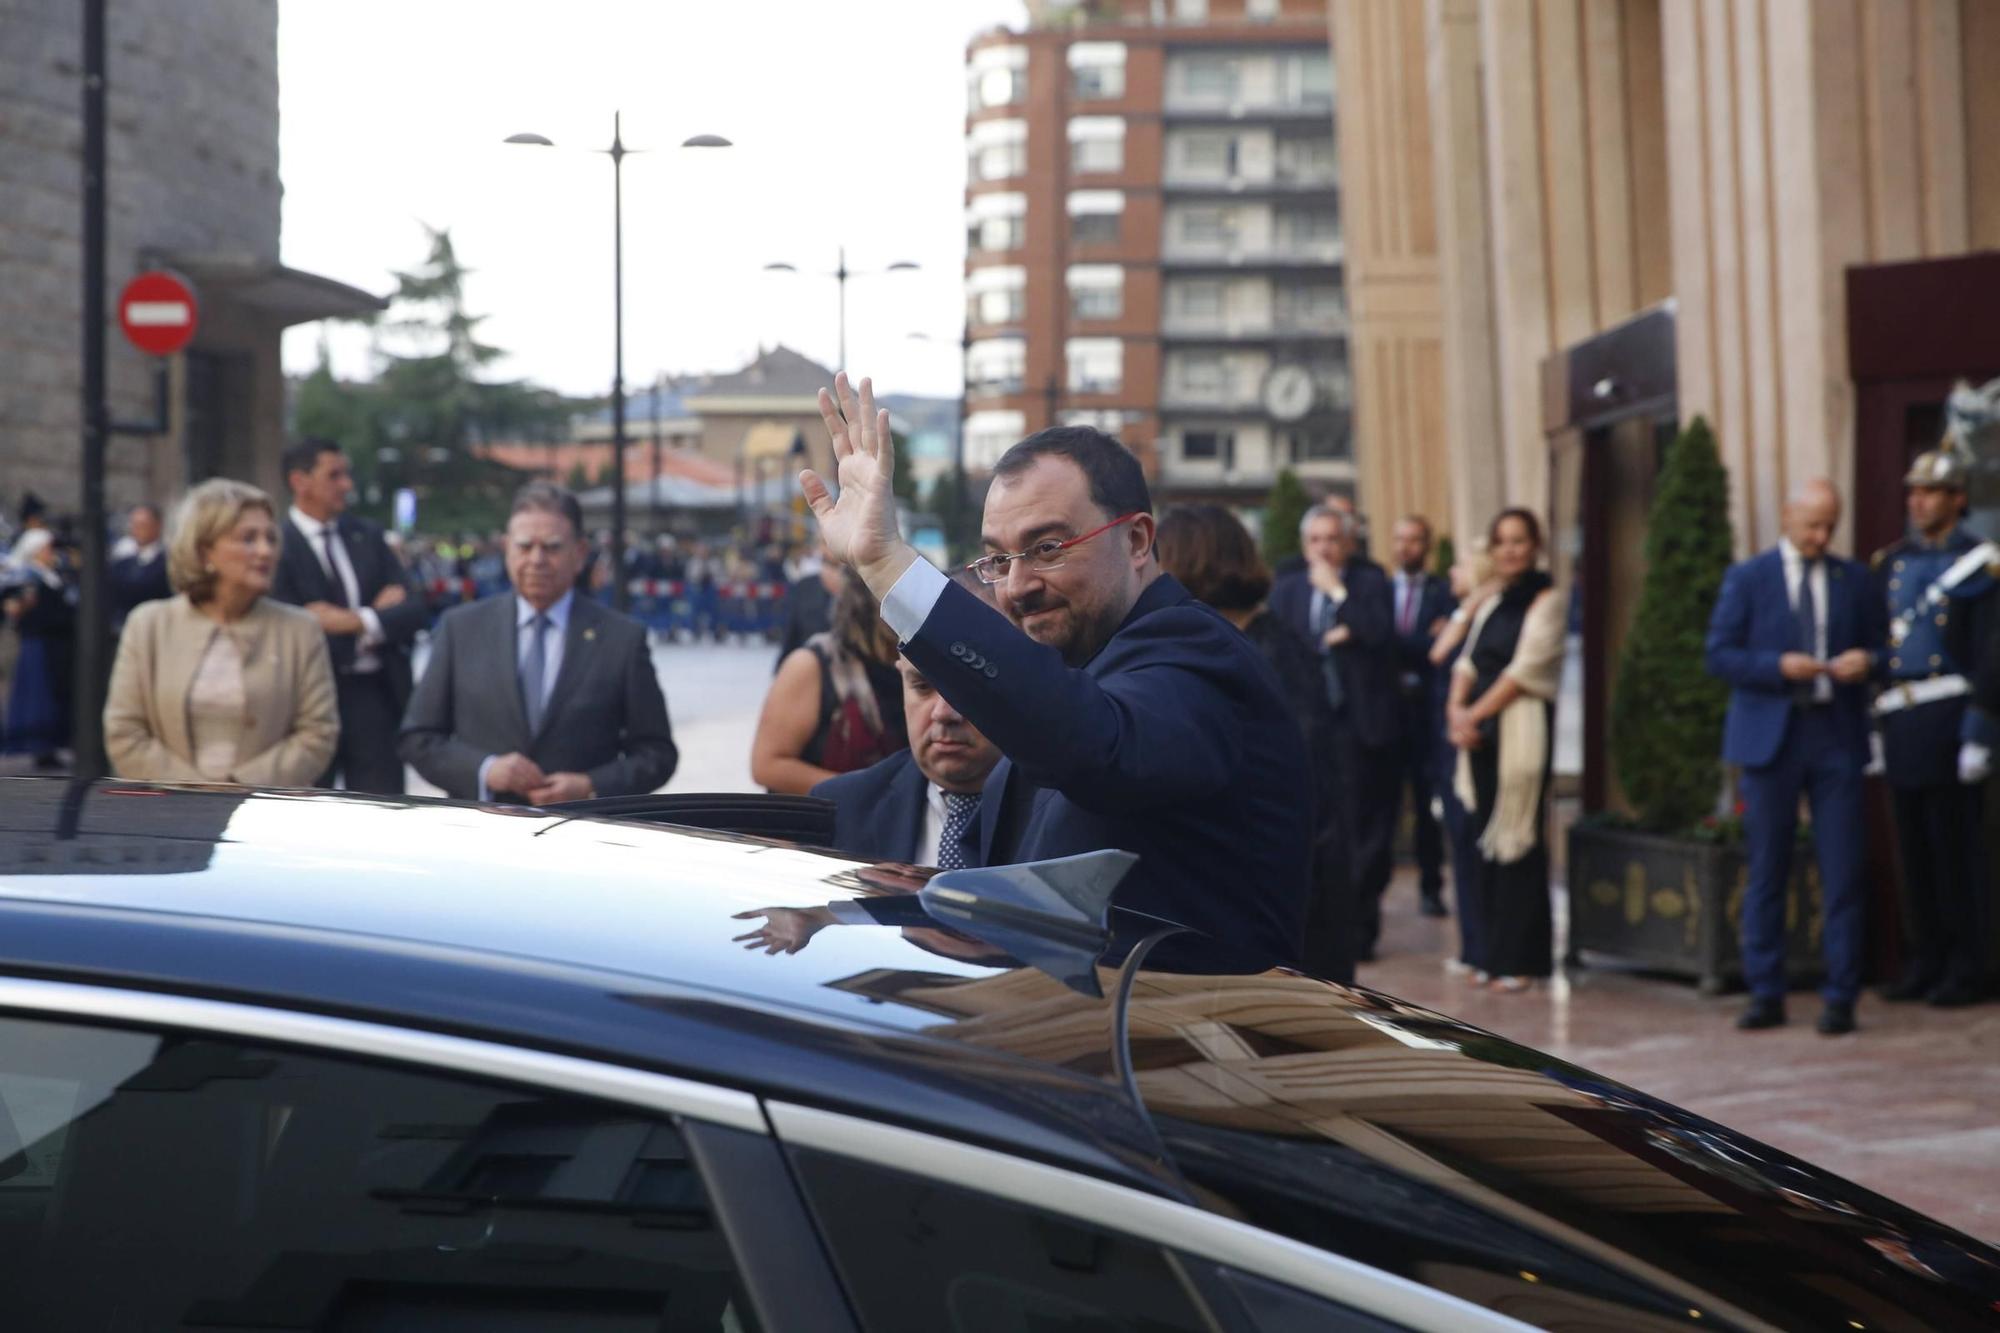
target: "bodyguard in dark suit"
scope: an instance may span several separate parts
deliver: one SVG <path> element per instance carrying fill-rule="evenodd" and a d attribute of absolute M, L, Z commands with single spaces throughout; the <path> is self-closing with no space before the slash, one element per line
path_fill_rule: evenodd
<path fill-rule="evenodd" d="M 823 392 L 821 401 L 839 468 L 840 500 L 810 471 L 802 481 L 830 550 L 860 572 L 903 642 L 903 654 L 1007 756 L 987 783 L 981 815 L 985 865 L 1035 860 L 1119 847 L 1141 858 L 1118 891 L 1118 904 L 1186 925 L 1211 938 L 1172 941 L 1153 957 L 1183 967 L 1241 965 L 1245 956 L 1288 961 L 1300 955 L 1310 851 L 1308 803 L 1299 797 L 1305 745 L 1268 664 L 1243 636 L 1157 568 L 1150 497 L 1138 461 L 1108 434 L 1080 426 L 1043 431 L 1015 445 L 999 461 L 986 503 L 979 575 L 995 586 L 999 612 L 920 559 L 898 530 L 888 418 L 864 380 L 858 401 L 841 376 L 839 404 Z"/>
<path fill-rule="evenodd" d="M 430 660 L 402 725 L 401 755 L 424 776 L 457 799 L 512 800 L 536 805 L 655 791 L 670 779 L 678 757 L 643 624 L 576 593 L 576 580 L 588 562 L 577 501 L 567 492 L 546 483 L 532 483 L 517 493 L 507 530 L 506 559 L 513 590 L 446 613 L 434 635 Z"/>
<path fill-rule="evenodd" d="M 899 659 L 910 746 L 865 769 L 831 778 L 816 785 L 810 794 L 832 801 L 837 814 L 833 848 L 858 858 L 956 869 L 980 865 L 978 840 L 981 793 L 1000 756 L 999 750 L 970 724 L 911 662 Z"/>
<path fill-rule="evenodd" d="M 1399 790 L 1391 806 L 1391 833 L 1406 792 L 1412 809 L 1413 840 L 1419 871 L 1420 905 L 1424 915 L 1436 917 L 1447 914 L 1443 901 L 1443 836 L 1432 806 L 1440 785 L 1435 760 L 1440 733 L 1433 708 L 1438 672 L 1429 657 L 1441 625 L 1457 607 L 1446 578 L 1428 572 L 1433 536 L 1429 520 L 1415 514 L 1399 519 L 1392 531 L 1392 552 L 1395 569 L 1391 579 L 1400 707 L 1398 748 L 1400 763 Z"/>
<path fill-rule="evenodd" d="M 345 512 L 354 485 L 347 458 L 335 442 L 308 438 L 285 451 L 284 464 L 293 502 L 284 520 L 279 561 L 270 596 L 313 612 L 325 632 L 335 672 L 341 724 L 340 742 L 332 764 L 316 785 L 330 786 L 340 779 L 349 790 L 386 794 L 403 793 L 404 772 L 397 745 L 398 726 L 411 694 L 411 651 L 416 635 L 428 623 L 428 609 L 377 526 Z"/>
<path fill-rule="evenodd" d="M 1877 648 L 1877 675 L 1885 684 L 1875 704 L 1897 827 L 1902 874 L 1906 967 L 1902 977 L 1882 993 L 1890 1000 L 1923 999 L 1940 1008 L 1971 1004 L 1982 998 L 1989 924 L 1987 861 L 1981 842 L 1982 786 L 1991 768 L 1996 724 L 1984 711 L 1969 706 L 1996 617 L 1996 573 L 2000 573 L 2000 552 L 1962 528 L 1969 458 L 1953 448 L 1921 453 L 1905 479 L 1911 532 L 1873 558 L 1877 606 L 1886 608 L 1888 640 Z"/>
<path fill-rule="evenodd" d="M 168 577 L 160 511 L 149 502 L 132 506 L 128 516 L 128 535 L 132 548 L 129 553 L 113 558 L 107 571 L 111 606 L 111 625 L 114 634 L 122 632 L 123 625 L 133 609 L 145 601 L 165 599 L 173 595 Z"/>
<path fill-rule="evenodd" d="M 1831 483 L 1821 480 L 1803 484 L 1782 511 L 1785 536 L 1776 548 L 1731 567 L 1724 581 L 1705 644 L 1708 670 L 1733 687 L 1724 729 L 1723 758 L 1741 767 L 1750 877 L 1741 918 L 1741 952 L 1751 1003 L 1737 1025 L 1749 1031 L 1785 1022 L 1785 909 L 1801 794 L 1810 802 L 1815 849 L 1822 883 L 1822 938 L 1826 973 L 1819 1031 L 1830 1036 L 1852 1031 L 1863 962 L 1862 837 L 1862 771 L 1867 761 L 1867 682 L 1879 626 L 1864 567 L 1826 552 L 1840 513 L 1840 498 Z"/>
<path fill-rule="evenodd" d="M 1309 509 L 1300 529 L 1307 562 L 1305 572 L 1279 579 L 1272 589 L 1269 608 L 1320 657 L 1329 701 L 1335 716 L 1336 769 L 1347 826 L 1351 831 L 1353 956 L 1362 961 L 1372 960 L 1380 928 L 1380 899 L 1393 873 L 1393 822 L 1399 795 L 1401 697 L 1398 689 L 1392 594 L 1383 569 L 1360 553 L 1353 537 L 1353 516 L 1326 504 Z"/>

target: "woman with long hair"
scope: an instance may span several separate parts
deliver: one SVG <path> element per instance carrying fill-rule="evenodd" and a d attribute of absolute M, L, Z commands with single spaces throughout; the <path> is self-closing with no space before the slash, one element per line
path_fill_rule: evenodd
<path fill-rule="evenodd" d="M 772 792 L 804 795 L 824 779 L 869 766 L 908 745 L 895 633 L 881 620 L 879 604 L 856 572 L 848 569 L 834 601 L 829 630 L 812 636 L 783 660 L 767 696 L 752 744 L 752 778 Z"/>
<path fill-rule="evenodd" d="M 1495 586 L 1471 618 L 1464 652 L 1454 666 L 1446 715 L 1448 736 L 1459 753 L 1455 786 L 1461 801 L 1472 810 L 1480 857 L 1476 882 L 1476 914 L 1484 924 L 1483 966 L 1492 974 L 1490 988 L 1504 993 L 1521 992 L 1552 972 L 1552 920 L 1545 822 L 1552 754 L 1554 699 L 1559 686 L 1564 644 L 1562 605 L 1549 575 L 1537 566 L 1543 547 L 1542 524 L 1530 510 L 1509 507 L 1494 518 L 1486 538 Z"/>

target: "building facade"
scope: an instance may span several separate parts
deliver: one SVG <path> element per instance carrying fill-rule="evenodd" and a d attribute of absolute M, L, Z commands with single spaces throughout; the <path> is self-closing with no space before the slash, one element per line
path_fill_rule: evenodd
<path fill-rule="evenodd" d="M 1331 130 L 1333 79 L 1324 8 L 1315 3 L 1218 0 L 1214 3 L 1033 5 L 1028 30 L 984 33 L 969 48 L 965 462 L 970 472 L 988 470 L 1009 444 L 1050 424 L 1092 424 L 1118 435 L 1142 458 L 1161 496 L 1257 503 L 1285 466 L 1328 489 L 1353 485 L 1339 190 Z"/>
<path fill-rule="evenodd" d="M 191 281 L 199 300 L 199 328 L 191 348 L 170 359 L 168 428 L 158 435 L 114 434 L 108 446 L 107 495 L 113 504 L 170 497 L 191 481 L 222 473 L 277 487 L 286 409 L 279 336 L 289 324 L 382 308 L 377 298 L 342 284 L 286 268 L 279 261 L 280 203 L 275 0 L 120 0 L 107 14 L 107 367 L 112 419 L 140 421 L 153 415 L 153 363 L 125 343 L 116 326 L 115 297 L 124 283 L 144 268 L 169 267 Z M 58 512 L 74 510 L 80 498 L 82 8 L 65 0 L 10 0 L 0 24 L 0 392 L 0 497 L 11 505 L 32 490 Z"/>
<path fill-rule="evenodd" d="M 1849 487 L 1894 466 L 1872 467 L 1854 346 L 1871 332 L 1848 307 L 1852 275 L 1870 266 L 1939 261 L 2000 247 L 2000 30 L 2000 5 L 1969 0 L 1330 0 L 1333 44 L 1341 59 L 1338 151 L 1352 200 L 1347 229 L 1363 503 L 1376 512 L 1426 511 L 1452 531 L 1475 531 L 1503 502 L 1561 511 L 1577 502 L 1564 468 L 1565 430 L 1589 422 L 1569 404 L 1596 393 L 1608 417 L 1633 380 L 1601 367 L 1585 385 L 1567 384 L 1574 352 L 1651 310 L 1672 322 L 1663 364 L 1645 374 L 1670 422 L 1707 417 L 1731 472 L 1732 517 L 1741 550 L 1771 544 L 1786 490 L 1815 474 Z M 1866 541 L 1879 531 L 1868 497 L 1850 509 L 1850 530 Z"/>

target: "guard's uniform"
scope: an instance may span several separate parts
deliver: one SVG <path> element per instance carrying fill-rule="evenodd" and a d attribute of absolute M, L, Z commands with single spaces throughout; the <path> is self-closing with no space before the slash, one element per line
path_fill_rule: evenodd
<path fill-rule="evenodd" d="M 1892 791 L 1903 873 L 1907 966 L 1891 998 L 1929 998 L 1940 1004 L 1968 1003 L 1977 998 L 1983 978 L 1984 878 L 1979 852 L 1980 806 L 1978 756 L 1995 742 L 1993 718 L 1970 707 L 1972 687 L 1989 644 L 2000 581 L 2000 550 L 1957 528 L 1935 545 L 1911 535 L 1877 553 L 1870 564 L 1890 617 L 1889 642 L 1875 656 L 1876 675 L 1884 684 L 1875 704 L 1885 775 Z M 1938 484 L 1912 470 L 1911 484 Z M 1919 470 L 1933 454 L 1918 459 Z"/>

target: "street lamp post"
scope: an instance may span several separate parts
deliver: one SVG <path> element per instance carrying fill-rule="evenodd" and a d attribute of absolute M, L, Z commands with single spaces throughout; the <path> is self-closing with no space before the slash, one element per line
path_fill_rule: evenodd
<path fill-rule="evenodd" d="M 622 143 L 621 113 L 614 112 L 614 134 L 609 148 L 600 150 L 612 159 L 614 183 L 614 371 L 612 391 L 614 461 L 612 469 L 612 510 L 611 559 L 614 607 L 622 612 L 629 608 L 629 590 L 625 569 L 627 507 L 626 503 L 625 458 L 627 448 L 623 356 L 622 203 L 622 161 L 634 151 Z M 685 139 L 682 148 L 722 148 L 731 146 L 730 141 L 720 136 L 704 134 Z M 509 144 L 554 147 L 553 141 L 536 133 L 517 133 L 504 140 Z"/>
<path fill-rule="evenodd" d="M 836 370 L 848 370 L 845 287 L 850 277 L 876 276 L 893 272 L 918 270 L 921 266 L 911 261 L 897 261 L 880 270 L 850 270 L 846 263 L 844 245 L 839 248 L 837 269 L 831 272 L 820 271 L 817 276 L 836 278 L 839 294 L 839 363 Z M 796 273 L 800 271 L 792 264 L 785 262 L 771 262 L 764 266 L 765 271 L 788 272 Z"/>

